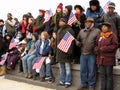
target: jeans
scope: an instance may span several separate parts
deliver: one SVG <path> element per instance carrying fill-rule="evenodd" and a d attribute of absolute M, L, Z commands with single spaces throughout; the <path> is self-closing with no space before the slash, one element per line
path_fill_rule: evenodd
<path fill-rule="evenodd" d="M 81 72 L 81 84 L 84 86 L 94 87 L 96 83 L 96 78 L 97 70 L 96 59 L 96 55 L 92 54 L 86 55 L 81 54 L 80 59 L 80 66 L 81 70 L 80 68 Z"/>
<path fill-rule="evenodd" d="M 48 59 L 46 59 L 41 68 L 39 72 L 40 78 L 49 77 L 53 78 L 51 77 L 53 77 L 52 70 L 51 63 L 46 63 L 46 60 Z M 33 60 L 32 65 L 33 66 L 36 61 L 40 59 L 40 57 L 37 57 Z M 34 77 L 36 75 L 36 71 L 34 69 L 32 73 L 33 75 Z"/>
<path fill-rule="evenodd" d="M 23 68 L 24 73 L 32 73 L 32 62 L 36 56 L 37 55 L 31 55 L 27 54 L 22 58 L 22 62 Z"/>
<path fill-rule="evenodd" d="M 108 66 L 100 65 L 100 71 L 101 85 L 101 90 L 113 90 L 113 66 Z"/>
<path fill-rule="evenodd" d="M 60 73 L 60 83 L 65 84 L 69 84 L 69 86 L 72 82 L 72 77 L 71 68 L 71 64 L 67 62 L 61 62 L 59 63 Z"/>

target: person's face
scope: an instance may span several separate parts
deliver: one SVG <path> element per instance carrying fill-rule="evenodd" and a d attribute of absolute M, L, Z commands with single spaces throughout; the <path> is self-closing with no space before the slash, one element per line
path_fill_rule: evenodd
<path fill-rule="evenodd" d="M 32 40 L 35 41 L 36 39 L 34 35 L 32 35 Z"/>
<path fill-rule="evenodd" d="M 53 35 L 53 38 L 57 39 L 56 38 L 56 33 L 53 33 L 52 37 Z"/>
<path fill-rule="evenodd" d="M 7 16 L 8 19 L 11 19 L 12 17 L 9 13 Z"/>
<path fill-rule="evenodd" d="M 81 13 L 81 10 L 77 8 L 75 9 L 76 13 Z"/>
<path fill-rule="evenodd" d="M 86 28 L 90 28 L 93 24 L 92 22 L 88 21 L 86 21 L 85 24 Z"/>
<path fill-rule="evenodd" d="M 59 8 L 56 9 L 57 13 L 60 13 L 62 10 Z"/>
<path fill-rule="evenodd" d="M 91 8 L 92 11 L 96 11 L 97 9 L 97 7 L 92 5 Z"/>
<path fill-rule="evenodd" d="M 108 10 L 109 13 L 112 14 L 114 12 L 115 8 L 109 7 Z"/>
<path fill-rule="evenodd" d="M 43 16 L 43 13 L 39 11 L 39 15 L 42 16 Z"/>
<path fill-rule="evenodd" d="M 28 24 L 32 24 L 33 23 L 30 17 L 28 22 L 30 23 Z"/>
<path fill-rule="evenodd" d="M 66 23 L 60 20 L 59 22 L 59 26 L 62 27 L 66 25 Z"/>
<path fill-rule="evenodd" d="M 42 32 L 41 34 L 41 39 L 44 40 L 45 40 L 45 36 Z"/>
<path fill-rule="evenodd" d="M 104 33 L 109 31 L 109 28 L 105 25 L 103 25 L 101 29 L 102 29 L 102 33 L 103 31 Z"/>
<path fill-rule="evenodd" d="M 64 11 L 65 14 L 67 15 L 69 12 L 67 8 L 65 8 Z"/>
<path fill-rule="evenodd" d="M 5 24 L 2 22 L 0 22 L 0 26 L 3 25 Z"/>

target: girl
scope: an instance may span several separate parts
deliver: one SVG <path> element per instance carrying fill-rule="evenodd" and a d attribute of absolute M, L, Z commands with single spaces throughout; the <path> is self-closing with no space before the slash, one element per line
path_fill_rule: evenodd
<path fill-rule="evenodd" d="M 34 59 L 36 55 L 35 56 L 36 46 L 36 42 L 38 39 L 38 35 L 35 33 L 33 33 L 32 36 L 32 40 L 28 42 L 27 50 L 28 52 L 22 59 L 22 63 L 24 74 L 25 72 L 25 77 L 28 78 L 32 78 L 32 64 L 31 66 L 33 59 Z"/>
<path fill-rule="evenodd" d="M 118 41 L 117 37 L 111 30 L 111 24 L 107 22 L 104 22 L 102 25 L 101 30 L 102 28 L 102 31 L 98 37 L 97 40 L 97 49 L 96 47 L 97 55 L 97 64 L 98 64 L 100 68 L 101 82 L 101 90 L 113 90 L 113 74 L 112 76 L 113 72 L 113 67 L 115 64 L 115 56 L 118 43 Z"/>
<path fill-rule="evenodd" d="M 40 60 L 41 57 L 48 57 L 48 56 L 50 49 L 50 45 L 49 36 L 47 32 L 43 31 L 41 34 L 40 38 L 37 42 L 36 53 L 37 57 L 33 60 L 32 65 L 33 66 L 36 62 Z M 50 64 L 48 63 L 44 64 L 46 63 L 44 63 L 41 68 L 39 72 L 40 77 L 40 81 L 44 81 L 45 79 L 45 77 L 50 77 L 51 75 L 51 73 L 49 69 L 51 68 L 49 68 Z M 37 71 L 33 70 L 33 79 L 37 78 L 36 77 L 36 72 Z M 46 64 L 46 69 L 45 67 Z M 46 74 L 45 72 L 46 70 Z"/>

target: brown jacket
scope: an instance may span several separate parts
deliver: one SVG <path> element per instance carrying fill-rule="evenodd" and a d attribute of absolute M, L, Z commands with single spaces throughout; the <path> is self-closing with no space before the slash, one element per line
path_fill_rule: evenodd
<path fill-rule="evenodd" d="M 94 28 L 88 29 L 90 30 L 83 29 L 79 32 L 76 43 L 78 47 L 79 46 L 81 49 L 81 54 L 86 54 L 84 55 L 90 54 L 94 54 L 94 48 L 96 43 L 96 39 L 99 34 L 101 31 L 99 29 L 92 27 Z"/>

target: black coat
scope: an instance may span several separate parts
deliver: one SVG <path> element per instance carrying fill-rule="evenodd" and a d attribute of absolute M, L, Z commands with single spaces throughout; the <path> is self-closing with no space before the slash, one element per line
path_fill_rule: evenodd
<path fill-rule="evenodd" d="M 64 52 L 57 48 L 56 51 L 56 56 L 57 62 L 71 62 L 73 51 L 74 42 L 73 41 L 67 53 Z M 71 27 L 67 25 L 66 26 L 59 29 L 57 33 L 56 48 L 57 46 L 63 37 L 66 33 L 67 31 L 73 35 L 74 37 L 74 33 Z"/>

